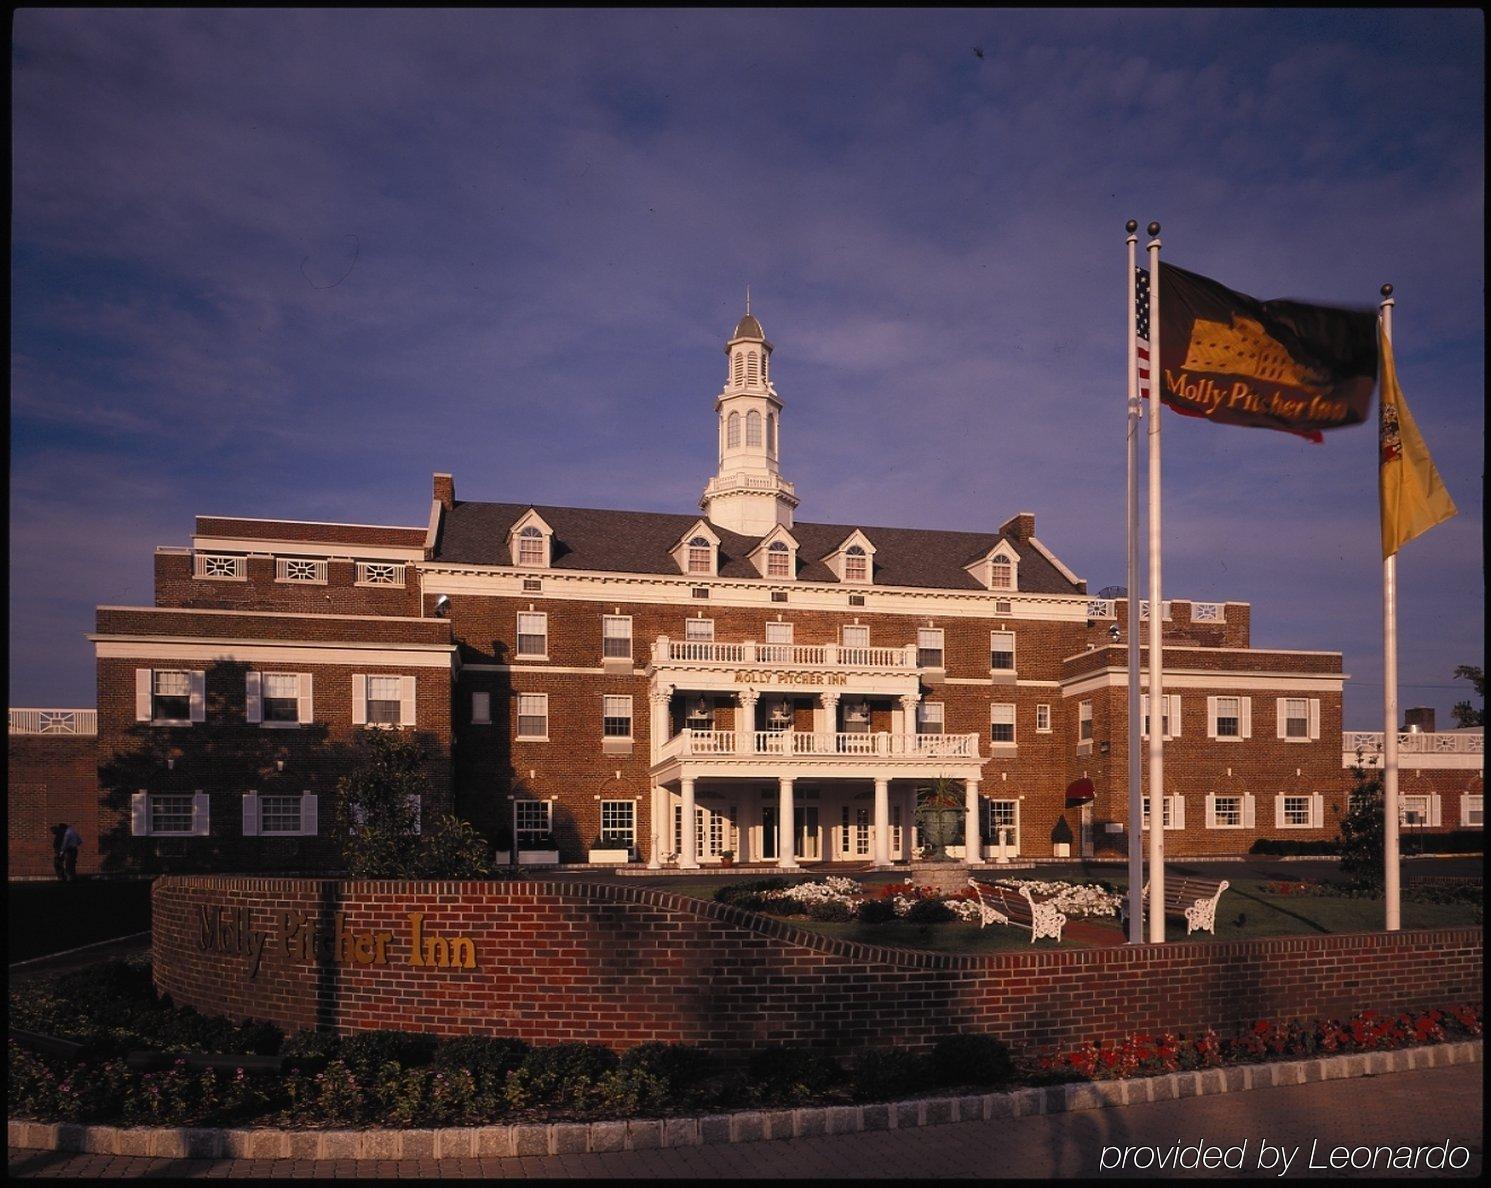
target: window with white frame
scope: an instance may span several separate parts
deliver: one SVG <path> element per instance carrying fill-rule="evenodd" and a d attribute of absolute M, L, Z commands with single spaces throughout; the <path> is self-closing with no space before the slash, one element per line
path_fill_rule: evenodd
<path fill-rule="evenodd" d="M 403 586 L 405 582 L 405 567 L 402 563 L 378 561 L 360 561 L 356 563 L 355 584 L 367 586 Z"/>
<path fill-rule="evenodd" d="M 1184 828 L 1184 805 L 1181 796 L 1162 796 L 1162 828 L 1167 830 Z M 1147 794 L 1142 797 L 1142 828 L 1148 830 L 1151 826 L 1150 798 Z"/>
<path fill-rule="evenodd" d="M 1013 632 L 995 631 L 991 633 L 991 668 L 1000 671 L 1012 671 L 1016 668 L 1015 657 L 1015 636 Z"/>
<path fill-rule="evenodd" d="M 367 679 L 367 699 L 366 720 L 367 724 L 400 724 L 402 717 L 402 678 L 395 676 L 381 676 L 369 675 Z"/>
<path fill-rule="evenodd" d="M 996 555 L 990 559 L 990 588 L 994 590 L 1014 590 L 1014 568 L 1009 558 L 1002 555 Z"/>
<path fill-rule="evenodd" d="M 149 816 L 149 831 L 150 835 L 165 834 L 177 834 L 190 835 L 195 832 L 194 796 L 189 793 L 151 793 L 148 798 Z"/>
<path fill-rule="evenodd" d="M 491 692 L 478 691 L 472 693 L 471 706 L 471 719 L 474 724 L 491 724 Z"/>
<path fill-rule="evenodd" d="M 325 583 L 327 579 L 327 560 L 321 559 L 286 557 L 276 557 L 276 580 L 281 582 L 296 583 Z"/>
<path fill-rule="evenodd" d="M 1461 803 L 1461 823 L 1463 827 L 1478 828 L 1483 828 L 1483 794 L 1468 794 L 1462 794 Z"/>
<path fill-rule="evenodd" d="M 869 734 L 871 724 L 871 707 L 867 701 L 861 700 L 842 702 L 843 733 Z"/>
<path fill-rule="evenodd" d="M 997 744 L 1014 744 L 1016 740 L 1016 708 L 1014 704 L 996 703 L 991 706 L 991 725 L 990 734 L 991 742 Z"/>
<path fill-rule="evenodd" d="M 1078 706 L 1079 742 L 1090 742 L 1093 738 L 1092 701 L 1081 701 Z"/>
<path fill-rule="evenodd" d="M 1213 808 L 1214 828 L 1242 828 L 1244 820 L 1243 806 L 1244 798 L 1240 795 L 1218 795 L 1213 798 Z"/>
<path fill-rule="evenodd" d="M 1038 733 L 1051 733 L 1051 708 L 1049 704 L 1042 703 L 1036 705 L 1035 722 L 1035 728 Z"/>
<path fill-rule="evenodd" d="M 1237 697 L 1215 697 L 1214 738 L 1241 738 L 1241 698 Z"/>
<path fill-rule="evenodd" d="M 194 557 L 194 577 L 201 579 L 246 580 L 246 557 L 241 555 L 198 553 Z"/>
<path fill-rule="evenodd" d="M 152 702 L 151 719 L 157 721 L 191 721 L 192 672 L 177 670 L 154 670 L 152 678 Z"/>
<path fill-rule="evenodd" d="M 757 411 L 752 410 L 746 414 L 746 427 L 745 444 L 747 448 L 760 448 L 763 444 L 763 424 L 761 414 Z M 754 380 L 755 360 L 754 355 L 750 357 L 749 370 L 751 374 L 751 379 Z"/>
<path fill-rule="evenodd" d="M 518 696 L 517 738 L 522 739 L 545 740 L 548 734 L 548 694 L 523 693 Z"/>
<path fill-rule="evenodd" d="M 514 829 L 519 849 L 523 849 L 535 842 L 546 839 L 551 833 L 552 805 L 549 801 L 533 799 L 518 799 L 513 802 L 514 812 Z"/>
<path fill-rule="evenodd" d="M 1312 797 L 1308 795 L 1286 795 L 1281 798 L 1281 824 L 1288 827 L 1309 827 L 1312 823 Z"/>
<path fill-rule="evenodd" d="M 921 701 L 917 703 L 916 714 L 916 729 L 918 734 L 945 734 L 944 704 L 940 702 Z"/>
<path fill-rule="evenodd" d="M 628 695 L 604 695 L 603 700 L 603 736 L 611 738 L 630 738 L 632 734 L 632 697 Z"/>
<path fill-rule="evenodd" d="M 715 637 L 715 625 L 713 620 L 702 618 L 693 618 L 685 620 L 685 640 L 691 642 L 712 642 Z"/>
<path fill-rule="evenodd" d="M 1277 736 L 1287 741 L 1311 741 L 1319 736 L 1319 699 L 1305 698 L 1282 698 L 1277 698 Z"/>
<path fill-rule="evenodd" d="M 603 658 L 612 659 L 630 659 L 632 655 L 632 621 L 631 616 L 609 615 L 603 617 Z"/>
<path fill-rule="evenodd" d="M 522 657 L 547 658 L 547 614 L 542 612 L 519 612 L 517 616 L 517 643 L 515 655 Z"/>
<path fill-rule="evenodd" d="M 868 649 L 870 645 L 870 628 L 866 625 L 843 625 L 840 630 L 840 647 L 847 650 L 852 654 L 846 658 L 851 662 L 857 662 L 856 658 L 852 655 L 854 651 Z"/>
<path fill-rule="evenodd" d="M 691 574 L 711 574 L 713 569 L 712 558 L 712 546 L 709 540 L 703 536 L 694 536 L 689 541 L 687 547 L 687 572 Z"/>
<path fill-rule="evenodd" d="M 260 817 L 259 825 L 261 834 L 302 834 L 302 796 L 298 794 L 261 794 L 258 798 Z"/>
<path fill-rule="evenodd" d="M 765 625 L 765 645 L 760 659 L 769 663 L 790 663 L 794 638 L 794 626 L 791 622 L 777 621 L 768 621 Z"/>
<path fill-rule="evenodd" d="M 545 566 L 547 559 L 546 544 L 542 530 L 531 524 L 521 529 L 517 536 L 518 552 L 517 563 L 521 566 Z"/>
<path fill-rule="evenodd" d="M 845 551 L 843 563 L 843 580 L 847 582 L 864 582 L 868 580 L 869 574 L 869 564 L 868 557 L 863 547 L 858 545 L 852 545 Z"/>
<path fill-rule="evenodd" d="M 263 673 L 261 677 L 262 703 L 262 721 L 292 723 L 299 722 L 299 709 L 301 676 L 296 673 Z"/>
<path fill-rule="evenodd" d="M 924 668 L 941 669 L 944 665 L 944 629 L 930 628 L 919 628 L 917 634 L 918 666 Z"/>
<path fill-rule="evenodd" d="M 783 541 L 778 540 L 771 543 L 767 549 L 767 577 L 791 577 L 791 555 L 789 546 Z"/>
<path fill-rule="evenodd" d="M 692 730 L 714 730 L 714 711 L 712 701 L 703 694 L 689 698 L 686 703 L 685 728 Z"/>
<path fill-rule="evenodd" d="M 986 802 L 987 806 L 987 832 L 990 839 L 997 843 L 999 839 L 999 832 L 1002 828 L 1007 831 L 1007 838 L 1010 843 L 1014 843 L 1016 839 L 1018 803 L 1017 799 L 991 799 Z"/>
<path fill-rule="evenodd" d="M 774 698 L 766 704 L 765 731 L 775 733 L 785 732 L 793 728 L 795 717 L 795 707 L 792 699 L 785 698 Z"/>
<path fill-rule="evenodd" d="M 600 839 L 603 847 L 632 850 L 635 846 L 636 824 L 636 804 L 630 800 L 601 800 L 601 816 Z"/>
<path fill-rule="evenodd" d="M 1426 795 L 1405 795 L 1400 798 L 1400 824 L 1408 826 L 1428 827 L 1432 822 L 1431 809 L 1431 798 Z"/>
<path fill-rule="evenodd" d="M 1167 739 L 1180 735 L 1181 714 L 1180 695 L 1176 694 L 1164 695 L 1164 702 L 1161 716 L 1162 736 Z M 1150 730 L 1150 694 L 1141 694 L 1141 732 L 1143 737 L 1148 738 Z"/>

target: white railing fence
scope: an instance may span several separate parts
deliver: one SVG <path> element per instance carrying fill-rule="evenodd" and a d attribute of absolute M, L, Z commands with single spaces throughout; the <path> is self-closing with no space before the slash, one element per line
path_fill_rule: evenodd
<path fill-rule="evenodd" d="M 886 732 L 812 732 L 789 730 L 780 732 L 756 731 L 749 738 L 757 755 L 806 756 L 866 756 L 979 758 L 979 734 L 939 734 L 899 735 Z M 676 744 L 678 754 L 687 756 L 738 754 L 736 731 L 686 729 L 665 746 L 665 754 Z"/>
<path fill-rule="evenodd" d="M 681 663 L 768 664 L 796 667 L 840 667 L 914 669 L 918 666 L 915 644 L 898 647 L 848 647 L 832 643 L 809 645 L 761 643 L 755 641 L 729 642 L 672 640 L 665 637 L 655 641 L 653 648 L 653 661 L 658 664 Z"/>
<path fill-rule="evenodd" d="M 1484 734 L 1479 732 L 1454 733 L 1442 732 L 1401 732 L 1398 736 L 1399 753 L 1459 753 L 1484 753 Z M 1343 732 L 1343 753 L 1350 755 L 1359 750 L 1366 756 L 1380 755 L 1384 744 L 1384 732 Z"/>
<path fill-rule="evenodd" d="M 9 733 L 28 735 L 52 734 L 61 735 L 97 735 L 97 711 L 93 709 L 59 709 L 9 708 Z"/>

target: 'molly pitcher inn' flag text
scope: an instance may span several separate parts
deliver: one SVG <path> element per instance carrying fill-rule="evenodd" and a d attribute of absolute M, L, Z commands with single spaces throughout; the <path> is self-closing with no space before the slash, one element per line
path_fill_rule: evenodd
<path fill-rule="evenodd" d="M 1289 300 L 1258 301 L 1207 278 L 1167 264 L 1160 265 L 1161 315 L 1159 359 L 1147 358 L 1150 342 L 1141 342 L 1141 370 L 1149 370 L 1147 390 L 1157 385 L 1164 403 L 1183 414 L 1231 424 L 1284 430 L 1320 441 L 1320 431 L 1366 421 L 1378 368 L 1376 312 L 1307 304 Z M 1139 338 L 1148 340 L 1150 327 L 1141 324 Z M 1141 271 L 1138 284 L 1147 290 L 1148 276 Z M 1148 293 L 1137 294 L 1144 309 Z"/>

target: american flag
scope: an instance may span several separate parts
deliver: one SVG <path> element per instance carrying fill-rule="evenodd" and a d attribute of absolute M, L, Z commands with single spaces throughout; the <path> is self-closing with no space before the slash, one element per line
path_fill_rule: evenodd
<path fill-rule="evenodd" d="M 1147 269 L 1135 268 L 1135 330 L 1139 396 L 1147 400 L 1150 395 L 1150 278 Z"/>

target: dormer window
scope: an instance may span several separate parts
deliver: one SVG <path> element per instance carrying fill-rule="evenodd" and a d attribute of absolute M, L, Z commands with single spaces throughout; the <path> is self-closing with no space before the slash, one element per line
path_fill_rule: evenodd
<path fill-rule="evenodd" d="M 518 542 L 519 547 L 518 564 L 528 566 L 540 566 L 544 564 L 546 551 L 541 531 L 530 525 L 519 533 Z"/>
<path fill-rule="evenodd" d="M 748 554 L 748 558 L 761 576 L 769 580 L 781 581 L 795 579 L 797 572 L 797 541 L 785 527 L 779 525 L 766 533 L 752 551 Z"/>
<path fill-rule="evenodd" d="M 1000 539 L 994 547 L 965 566 L 966 571 L 981 585 L 988 590 L 1000 592 L 1010 592 L 1018 590 L 1018 576 L 1019 556 L 1008 540 Z"/>
<path fill-rule="evenodd" d="M 857 544 L 847 549 L 844 557 L 843 580 L 847 582 L 863 582 L 868 580 L 869 573 L 868 568 L 869 562 L 864 549 Z"/>
<path fill-rule="evenodd" d="M 1009 559 L 1003 556 L 996 556 L 990 560 L 990 589 L 1007 591 L 1014 589 L 1014 569 Z"/>
<path fill-rule="evenodd" d="M 767 555 L 767 577 L 790 577 L 790 549 L 786 543 L 779 540 L 768 546 Z"/>
<path fill-rule="evenodd" d="M 530 509 L 514 524 L 509 536 L 512 563 L 517 566 L 532 568 L 547 568 L 551 563 L 553 530 L 536 511 Z"/>
<path fill-rule="evenodd" d="M 713 569 L 712 558 L 712 547 L 709 541 L 701 536 L 696 536 L 689 539 L 687 554 L 687 571 L 691 574 L 711 574 Z"/>
<path fill-rule="evenodd" d="M 681 573 L 692 576 L 717 576 L 719 560 L 719 538 L 703 519 L 695 522 L 691 527 L 674 545 L 671 554 Z M 703 596 L 708 598 L 707 587 L 699 587 L 707 592 Z"/>
<path fill-rule="evenodd" d="M 871 584 L 873 580 L 875 547 L 861 530 L 857 529 L 841 542 L 837 550 L 826 557 L 825 561 L 841 582 L 857 584 Z"/>

